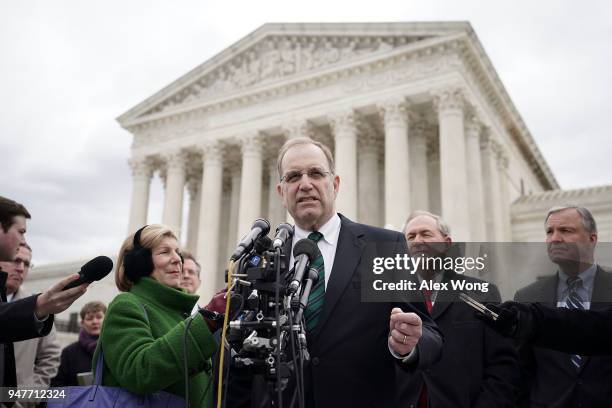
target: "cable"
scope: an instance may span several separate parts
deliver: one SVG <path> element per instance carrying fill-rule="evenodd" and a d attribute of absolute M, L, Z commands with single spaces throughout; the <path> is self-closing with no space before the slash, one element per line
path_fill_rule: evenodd
<path fill-rule="evenodd" d="M 276 249 L 275 254 L 276 274 L 275 297 L 275 305 L 276 327 L 276 335 L 277 339 L 276 350 L 276 362 L 277 390 L 277 395 L 279 406 L 279 408 L 283 407 L 282 397 L 280 364 L 281 338 L 280 324 L 279 305 L 280 297 L 279 293 L 280 281 L 280 247 Z"/>
<path fill-rule="evenodd" d="M 229 319 L 230 299 L 226 302 L 225 315 L 222 330 L 222 334 L 220 343 L 221 345 L 220 355 L 218 383 L 217 392 L 217 408 L 221 408 L 222 406 L 223 377 L 224 359 L 225 351 L 226 333 L 228 325 Z M 227 288 L 226 296 L 228 296 L 232 285 L 232 277 L 236 265 L 235 262 L 230 260 L 228 265 L 228 269 Z"/>

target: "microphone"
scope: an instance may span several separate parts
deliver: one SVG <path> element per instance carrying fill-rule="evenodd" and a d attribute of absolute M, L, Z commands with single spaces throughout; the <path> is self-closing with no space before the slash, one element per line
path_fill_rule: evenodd
<path fill-rule="evenodd" d="M 113 262 L 108 256 L 99 256 L 92 259 L 82 266 L 79 272 L 79 278 L 65 286 L 62 290 L 65 290 L 76 287 L 84 283 L 89 283 L 100 280 L 110 273 L 113 268 Z"/>
<path fill-rule="evenodd" d="M 316 243 L 309 239 L 302 239 L 296 243 L 293 253 L 296 263 L 293 279 L 287 289 L 287 294 L 292 295 L 297 291 L 301 284 L 308 265 L 320 255 L 320 252 Z"/>
<path fill-rule="evenodd" d="M 277 226 L 276 231 L 276 235 L 272 244 L 274 249 L 279 248 L 284 246 L 288 239 L 291 239 L 293 236 L 293 232 L 294 232 L 293 228 L 290 224 L 282 223 Z"/>
<path fill-rule="evenodd" d="M 235 261 L 241 257 L 246 251 L 250 250 L 253 245 L 254 241 L 258 238 L 263 235 L 267 235 L 270 229 L 270 225 L 268 221 L 264 219 L 257 219 L 254 223 L 250 231 L 241 241 L 238 245 L 235 251 L 230 258 L 233 261 Z"/>

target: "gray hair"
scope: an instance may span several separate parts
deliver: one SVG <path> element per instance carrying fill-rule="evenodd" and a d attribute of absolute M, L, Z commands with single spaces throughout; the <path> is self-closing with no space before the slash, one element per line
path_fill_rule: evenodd
<path fill-rule="evenodd" d="M 441 216 L 432 213 L 427 211 L 421 210 L 416 210 L 409 215 L 402 228 L 402 233 L 405 234 L 408 223 L 418 216 L 427 216 L 432 218 L 436 221 L 436 225 L 438 229 L 445 237 L 450 235 L 450 228 L 448 224 L 443 220 Z"/>
<path fill-rule="evenodd" d="M 564 205 L 551 207 L 548 211 L 544 223 L 546 224 L 551 214 L 552 214 L 568 209 L 575 209 L 581 217 L 582 223 L 586 230 L 590 233 L 597 233 L 597 226 L 594 218 L 591 213 L 587 208 L 576 205 L 570 204 Z"/>

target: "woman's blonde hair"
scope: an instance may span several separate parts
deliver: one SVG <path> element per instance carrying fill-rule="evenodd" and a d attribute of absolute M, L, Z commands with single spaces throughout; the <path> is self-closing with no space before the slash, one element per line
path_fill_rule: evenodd
<path fill-rule="evenodd" d="M 143 248 L 151 250 L 158 245 L 159 245 L 164 238 L 169 237 L 176 239 L 178 241 L 177 235 L 173 232 L 171 228 L 165 225 L 157 224 L 152 224 L 143 228 L 140 235 L 139 245 Z M 135 233 L 128 236 L 124 241 L 120 249 L 117 261 L 116 273 L 115 277 L 116 285 L 119 291 L 125 292 L 129 291 L 134 283 L 133 281 L 129 279 L 125 272 L 124 259 L 126 252 L 130 251 L 134 249 L 134 237 L 136 233 Z"/>

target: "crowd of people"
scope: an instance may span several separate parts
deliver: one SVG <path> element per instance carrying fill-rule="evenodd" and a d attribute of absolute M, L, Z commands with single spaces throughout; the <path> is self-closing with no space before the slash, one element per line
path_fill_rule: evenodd
<path fill-rule="evenodd" d="M 612 275 L 594 261 L 598 226 L 587 208 L 570 205 L 552 208 L 544 217 L 545 237 L 549 256 L 558 272 L 517 291 L 514 302 L 501 303 L 499 290 L 491 282 L 487 293 L 468 293 L 500 315 L 494 321 L 459 300 L 460 290 L 423 290 L 410 302 L 362 302 L 360 260 L 365 247 L 381 258 L 403 254 L 444 257 L 453 243 L 451 228 L 439 215 L 420 210 L 409 215 L 401 233 L 356 223 L 336 212 L 335 202 L 340 186 L 340 176 L 336 174 L 332 154 L 326 146 L 305 137 L 287 140 L 278 153 L 278 195 L 295 222 L 293 239 L 288 250 L 300 239 L 314 240 L 321 253 L 316 261 L 320 283 L 305 312 L 310 361 L 304 368 L 304 398 L 307 408 L 358 407 L 612 407 L 612 359 L 610 351 Z M 31 267 L 32 249 L 24 239 L 30 215 L 24 206 L 0 196 L 0 385 L 8 387 L 20 386 L 61 387 L 91 383 L 91 373 L 100 370 L 104 385 L 120 387 L 139 395 L 162 391 L 188 399 L 190 406 L 212 408 L 215 389 L 213 366 L 219 343 L 220 320 L 212 318 L 210 312 L 223 313 L 227 304 L 223 290 L 207 302 L 198 298 L 201 267 L 193 255 L 182 251 L 176 233 L 164 225 L 147 225 L 130 234 L 121 245 L 115 269 L 115 283 L 120 292 L 108 306 L 98 301 L 87 302 L 80 311 L 81 329 L 77 341 L 61 351 L 52 319 L 87 292 L 88 283 L 62 291 L 77 275 L 68 276 L 41 294 L 28 294 L 22 286 Z M 451 271 L 421 268 L 414 278 L 443 284 L 452 280 L 483 281 Z M 251 407 L 251 390 L 227 399 L 227 407 Z M 547 302 L 533 303 L 529 300 L 544 297 Z"/>

